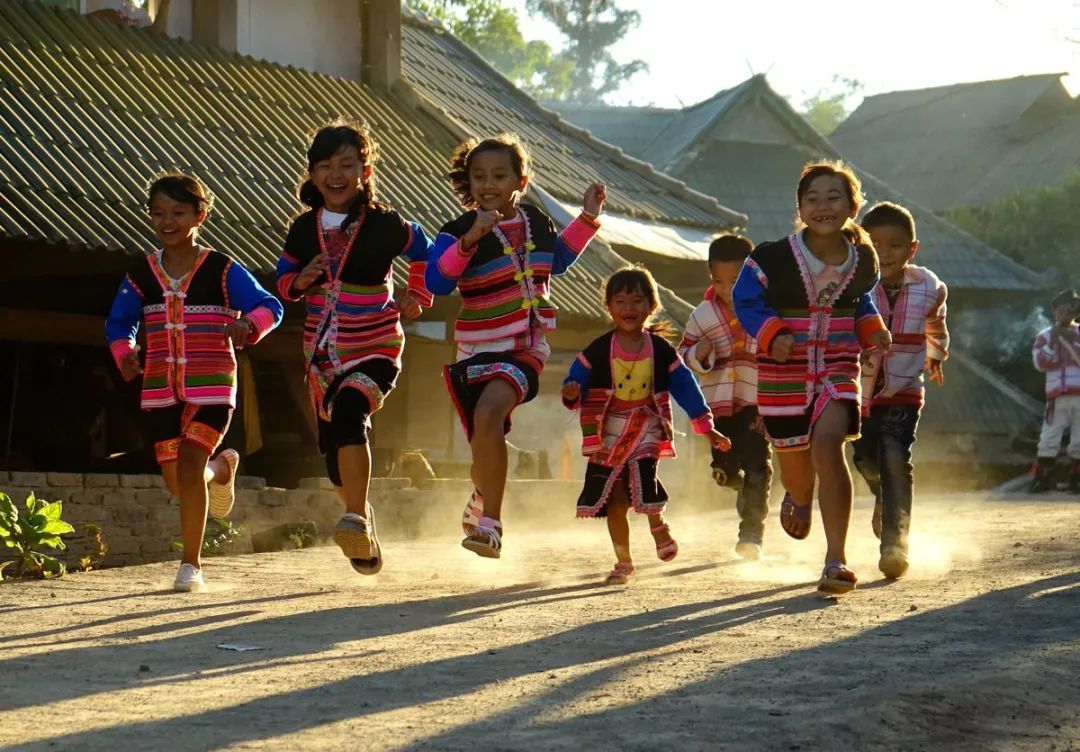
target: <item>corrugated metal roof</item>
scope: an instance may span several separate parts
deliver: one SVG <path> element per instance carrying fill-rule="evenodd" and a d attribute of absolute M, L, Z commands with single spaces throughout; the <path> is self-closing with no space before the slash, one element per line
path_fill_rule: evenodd
<path fill-rule="evenodd" d="M 440 119 L 420 111 L 409 96 L 389 94 L 350 81 L 266 62 L 22 0 L 0 2 L 0 230 L 8 237 L 112 251 L 143 252 L 155 244 L 143 207 L 145 185 L 160 170 L 176 168 L 204 179 L 219 200 L 202 236 L 205 242 L 234 256 L 251 269 L 265 273 L 273 270 L 289 217 L 300 208 L 291 195 L 303 168 L 308 129 L 337 115 L 366 117 L 380 145 L 381 161 L 377 169 L 381 197 L 432 232 L 462 211 L 443 176 L 457 136 Z M 596 320 L 606 316 L 598 301 L 600 280 L 627 262 L 612 251 L 590 252 L 554 285 L 554 300 L 564 312 Z M 581 160 L 573 163 L 582 180 L 600 167 Z M 670 204 L 684 214 L 698 209 L 673 198 Z M 605 159 L 597 153 L 587 156 L 599 163 Z"/>
<path fill-rule="evenodd" d="M 427 101 L 467 132 L 481 137 L 508 130 L 520 133 L 533 154 L 535 178 L 550 193 L 568 201 L 580 201 L 585 187 L 597 178 L 609 186 L 609 209 L 624 215 L 649 220 L 720 230 L 745 224 L 745 217 L 724 207 L 713 198 L 687 188 L 684 183 L 657 172 L 651 165 L 624 156 L 621 151 L 592 137 L 586 130 L 569 124 L 525 94 L 460 41 L 442 29 L 410 13 L 403 14 L 403 75 Z"/>
<path fill-rule="evenodd" d="M 756 243 L 791 233 L 795 216 L 794 185 L 802 166 L 812 159 L 844 157 L 767 84 L 763 76 L 756 76 L 727 93 L 738 91 L 742 96 L 725 96 L 708 101 L 725 103 L 726 110 L 713 112 L 710 131 L 696 135 L 694 151 L 678 160 L 677 174 L 695 187 L 746 213 L 750 219 L 746 231 Z M 921 242 L 920 262 L 935 270 L 952 289 L 1007 290 L 1042 289 L 1041 278 L 1034 272 L 944 220 L 856 165 L 869 201 L 893 200 L 909 208 L 915 217 Z M 742 103 L 754 103 L 775 114 L 793 135 L 791 144 L 726 140 L 722 134 L 723 123 L 738 116 Z M 599 137 L 605 138 L 602 121 L 596 119 Z"/>
<path fill-rule="evenodd" d="M 1016 190 L 1056 184 L 1080 165 L 1080 103 L 1071 99 L 1060 79 L 1064 74 L 1056 73 L 887 93 L 868 97 L 829 137 L 843 152 L 929 207 L 940 209 L 962 206 L 980 206 L 999 200 Z"/>

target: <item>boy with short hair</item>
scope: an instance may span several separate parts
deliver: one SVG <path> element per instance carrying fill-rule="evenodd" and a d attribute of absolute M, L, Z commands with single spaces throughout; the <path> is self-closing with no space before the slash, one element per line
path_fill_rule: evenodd
<path fill-rule="evenodd" d="M 729 452 L 713 451 L 713 476 L 718 485 L 737 489 L 736 507 L 740 518 L 739 538 L 734 552 L 743 559 L 758 559 L 762 555 L 764 522 L 768 512 L 768 498 L 772 475 L 771 450 L 757 411 L 757 344 L 736 319 L 732 299 L 732 289 L 746 259 L 753 249 L 752 243 L 741 235 L 727 234 L 714 239 L 709 248 L 710 286 L 687 323 L 677 352 L 696 374 L 712 413 L 716 430 L 731 438 L 732 446 Z"/>
<path fill-rule="evenodd" d="M 1036 493 L 1050 490 L 1053 470 L 1065 429 L 1070 428 L 1070 441 L 1067 451 L 1070 461 L 1069 491 L 1080 492 L 1080 330 L 1075 319 L 1080 309 L 1080 295 L 1072 288 L 1058 292 L 1051 301 L 1054 324 L 1039 332 L 1033 347 L 1033 359 L 1035 367 L 1046 374 L 1046 411 L 1037 452 L 1038 460 L 1030 491 Z"/>
<path fill-rule="evenodd" d="M 911 263 L 919 247 L 914 220 L 908 209 L 890 202 L 880 202 L 869 210 L 860 224 L 870 236 L 879 257 L 881 280 L 873 292 L 874 302 L 894 338 L 891 350 L 883 356 L 877 349 L 865 354 L 862 381 L 862 402 L 864 419 L 860 438 L 854 444 L 854 463 L 876 497 L 872 524 L 875 535 L 881 539 L 879 568 L 887 578 L 900 578 L 908 569 L 908 538 L 914 483 L 911 451 L 924 398 L 924 376 L 940 386 L 943 382 L 942 363 L 948 356 L 949 336 L 946 325 L 947 288 L 931 270 Z"/>

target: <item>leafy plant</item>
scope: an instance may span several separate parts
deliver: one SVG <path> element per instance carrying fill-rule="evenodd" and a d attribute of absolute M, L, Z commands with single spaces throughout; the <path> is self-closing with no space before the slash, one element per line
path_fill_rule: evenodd
<path fill-rule="evenodd" d="M 48 502 L 38 498 L 31 492 L 27 497 L 24 510 L 20 510 L 7 494 L 0 492 L 0 539 L 8 549 L 12 549 L 16 557 L 13 563 L 15 576 L 31 575 L 44 578 L 63 575 L 67 570 L 63 561 L 39 549 L 65 550 L 66 546 L 59 536 L 75 531 L 72 526 L 61 519 L 62 501 Z"/>
<path fill-rule="evenodd" d="M 232 545 L 244 538 L 246 531 L 242 526 L 234 525 L 231 521 L 212 519 L 208 521 L 200 554 L 207 556 L 224 555 Z M 183 539 L 175 539 L 172 543 L 173 547 L 179 550 L 183 550 Z"/>
<path fill-rule="evenodd" d="M 93 523 L 85 523 L 83 527 L 89 541 L 89 549 L 86 555 L 79 557 L 79 571 L 89 571 L 102 563 L 109 549 L 108 543 L 103 536 L 102 528 L 98 525 Z"/>

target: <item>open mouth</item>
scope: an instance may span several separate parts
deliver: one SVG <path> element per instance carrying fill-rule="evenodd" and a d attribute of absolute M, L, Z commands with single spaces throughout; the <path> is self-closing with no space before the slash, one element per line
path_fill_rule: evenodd
<path fill-rule="evenodd" d="M 837 219 L 835 215 L 815 215 L 810 218 L 816 223 L 826 223 L 833 222 Z"/>

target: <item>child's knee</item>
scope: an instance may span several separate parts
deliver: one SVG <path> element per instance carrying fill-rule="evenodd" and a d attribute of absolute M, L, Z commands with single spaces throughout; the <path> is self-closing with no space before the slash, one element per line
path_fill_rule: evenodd
<path fill-rule="evenodd" d="M 486 434 L 501 433 L 503 428 L 507 412 L 501 404 L 497 403 L 482 403 L 477 405 L 474 411 L 473 418 L 475 429 Z"/>

